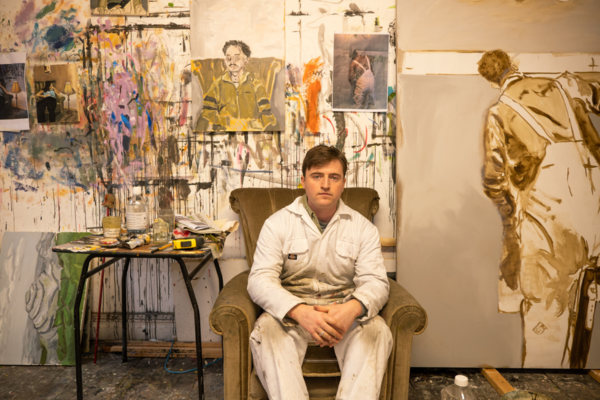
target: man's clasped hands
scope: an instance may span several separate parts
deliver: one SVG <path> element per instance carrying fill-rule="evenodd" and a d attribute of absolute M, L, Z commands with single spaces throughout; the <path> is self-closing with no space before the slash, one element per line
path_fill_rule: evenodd
<path fill-rule="evenodd" d="M 314 305 L 298 304 L 287 313 L 287 316 L 293 319 L 308 332 L 320 347 L 328 346 L 332 347 L 339 343 L 352 324 L 363 312 L 363 306 L 358 300 L 354 299 L 341 304 L 334 303 L 330 305 Z"/>

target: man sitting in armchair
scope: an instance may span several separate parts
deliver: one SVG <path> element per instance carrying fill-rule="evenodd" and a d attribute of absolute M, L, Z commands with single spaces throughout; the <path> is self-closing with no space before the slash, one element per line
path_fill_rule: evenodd
<path fill-rule="evenodd" d="M 346 206 L 340 198 L 346 181 L 347 161 L 343 153 L 336 148 L 320 145 L 308 151 L 303 162 L 301 178 L 306 194 L 267 219 L 261 231 L 248 281 L 248 292 L 253 301 L 265 311 L 258 319 L 250 336 L 250 345 L 257 374 L 270 399 L 309 399 L 301 368 L 309 341 L 315 341 L 316 345 L 334 347 L 342 375 L 336 399 L 377 399 L 393 343 L 391 331 L 378 313 L 387 302 L 389 290 L 378 233 L 374 225 L 357 212 Z"/>

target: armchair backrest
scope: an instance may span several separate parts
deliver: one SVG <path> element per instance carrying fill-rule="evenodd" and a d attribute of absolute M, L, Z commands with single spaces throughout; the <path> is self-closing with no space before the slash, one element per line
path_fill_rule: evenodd
<path fill-rule="evenodd" d="M 260 232 L 266 219 L 279 210 L 290 204 L 298 197 L 304 195 L 304 189 L 264 188 L 241 188 L 232 191 L 229 198 L 232 209 L 239 214 L 245 243 L 245 248 L 248 265 L 252 267 L 253 257 Z M 342 201 L 348 206 L 370 220 L 377 212 L 379 208 L 379 197 L 376 190 L 369 188 L 345 188 L 341 197 Z"/>

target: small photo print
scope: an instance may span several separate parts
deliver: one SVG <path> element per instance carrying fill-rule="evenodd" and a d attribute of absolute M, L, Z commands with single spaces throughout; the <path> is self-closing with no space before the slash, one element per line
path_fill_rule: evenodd
<path fill-rule="evenodd" d="M 26 53 L 7 53 L 5 54 L 0 54 L 0 130 L 15 131 L 29 129 L 28 105 L 25 78 L 25 65 Z"/>
<path fill-rule="evenodd" d="M 32 105 L 36 111 L 36 120 L 38 124 L 78 124 L 80 120 L 79 95 L 78 77 L 76 64 L 72 63 L 66 63 L 64 64 L 53 64 L 33 67 L 33 75 L 34 79 Z"/>
<path fill-rule="evenodd" d="M 333 111 L 352 111 L 367 110 L 371 112 L 387 112 L 387 87 L 389 43 L 389 34 L 365 33 L 334 33 L 333 95 Z"/>

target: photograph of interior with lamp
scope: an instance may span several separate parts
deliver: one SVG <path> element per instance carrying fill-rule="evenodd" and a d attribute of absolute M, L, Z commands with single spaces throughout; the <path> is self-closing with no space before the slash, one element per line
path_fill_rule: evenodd
<path fill-rule="evenodd" d="M 374 0 L 216 0 L 168 1 L 27 0 L 1 3 L 0 17 L 0 398 L 305 399 L 600 399 L 600 331 L 597 327 L 600 275 L 600 10 L 595 0 Z"/>

